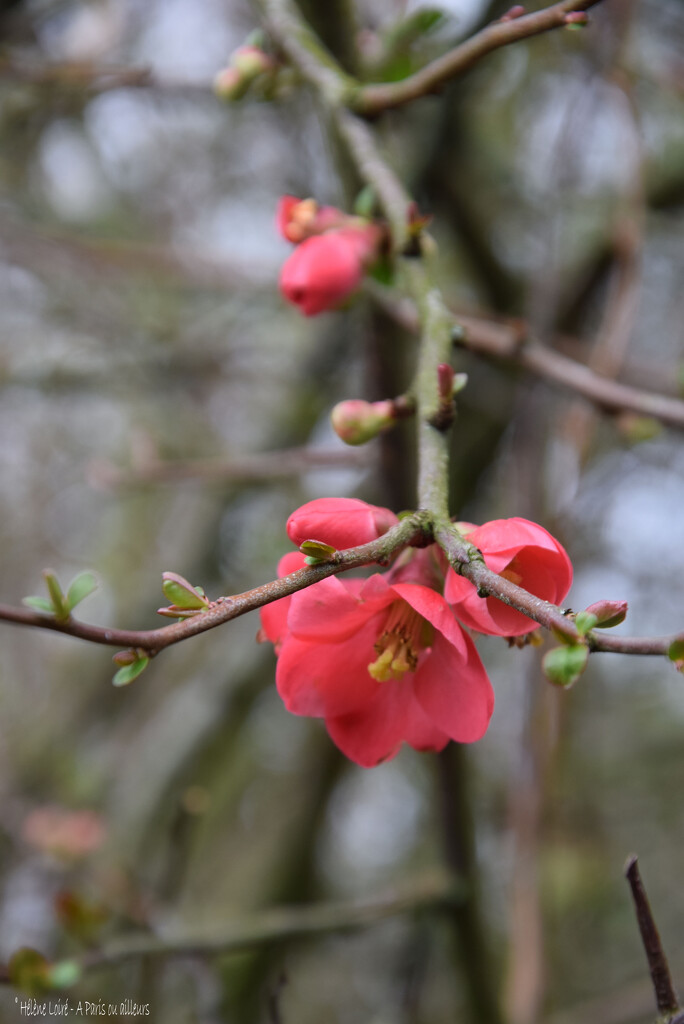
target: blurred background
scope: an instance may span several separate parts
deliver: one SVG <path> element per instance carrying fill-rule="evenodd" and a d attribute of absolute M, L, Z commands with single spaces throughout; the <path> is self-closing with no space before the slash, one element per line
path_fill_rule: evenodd
<path fill-rule="evenodd" d="M 274 691 L 274 653 L 255 642 L 259 616 L 252 614 L 165 652 L 132 687 L 113 689 L 111 650 L 0 623 L 0 960 L 27 945 L 54 959 L 132 931 L 219 929 L 239 914 L 283 903 L 373 897 L 448 867 L 449 799 L 462 794 L 460 828 L 472 813 L 476 851 L 466 868 L 479 887 L 480 966 L 505 1010 L 477 1009 L 447 915 L 403 916 L 355 933 L 226 957 L 136 961 L 88 973 L 74 993 L 82 999 L 149 1002 L 152 1021 L 252 1024 L 382 1024 L 638 1022 L 656 1013 L 622 867 L 627 854 L 637 852 L 675 978 L 684 983 L 683 679 L 663 660 L 597 654 L 573 691 L 558 693 L 541 677 L 539 649 L 509 650 L 501 639 L 477 641 L 497 692 L 490 732 L 477 746 L 438 759 L 408 750 L 370 772 L 343 761 L 318 722 L 288 716 Z M 415 342 L 367 297 L 343 312 L 306 320 L 281 300 L 275 282 L 289 248 L 273 227 L 277 198 L 287 192 L 350 208 L 360 186 L 314 97 L 284 75 L 275 101 L 222 105 L 212 94 L 211 79 L 258 23 L 246 0 L 6 0 L 0 6 L 0 600 L 13 604 L 42 589 L 41 569 L 51 567 L 65 584 L 84 568 L 96 572 L 100 587 L 78 613 L 90 621 L 130 628 L 154 628 L 163 570 L 180 572 L 215 598 L 273 579 L 290 511 L 315 496 L 353 495 L 400 510 L 415 505 L 411 423 L 360 450 L 345 449 L 327 424 L 330 406 L 344 397 L 381 398 L 401 392 L 410 379 Z M 385 150 L 433 223 L 441 284 L 454 309 L 487 318 L 522 317 L 534 338 L 614 377 L 675 396 L 684 386 L 684 8 L 678 0 L 604 0 L 586 30 L 557 32 L 496 52 L 444 91 L 374 124 Z M 606 417 L 546 383 L 461 352 L 456 367 L 469 373 L 454 433 L 452 512 L 474 523 L 517 514 L 538 520 L 566 545 L 577 571 L 569 601 L 576 610 L 604 597 L 629 600 L 628 635 L 681 631 L 684 581 L 684 453 L 679 435 L 637 416 Z M 310 2 L 304 8 L 344 66 L 368 80 L 397 79 L 505 11 L 507 4 L 469 0 L 427 5 L 389 0 Z M 17 1021 L 14 989 L 0 990 L 2 1020 Z M 74 936 L 74 903 L 94 920 Z"/>

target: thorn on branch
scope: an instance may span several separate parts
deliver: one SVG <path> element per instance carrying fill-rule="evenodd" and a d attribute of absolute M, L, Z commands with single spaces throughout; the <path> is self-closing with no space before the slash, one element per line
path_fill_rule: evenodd
<path fill-rule="evenodd" d="M 651 908 L 643 885 L 638 867 L 638 857 L 632 854 L 625 865 L 625 875 L 630 886 L 643 946 L 645 951 L 656 999 L 658 1011 L 671 1024 L 684 1019 L 684 1015 L 678 1014 L 680 1008 L 678 998 L 673 985 L 666 957 Z M 678 1015 L 673 1021 L 672 1014 Z"/>

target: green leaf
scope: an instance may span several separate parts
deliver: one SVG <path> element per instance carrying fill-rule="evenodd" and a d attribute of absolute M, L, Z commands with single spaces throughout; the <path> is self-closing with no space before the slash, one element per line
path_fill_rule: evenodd
<path fill-rule="evenodd" d="M 86 571 L 81 573 L 73 579 L 69 586 L 66 597 L 67 606 L 70 611 L 86 598 L 96 589 L 98 584 L 95 575 L 91 572 Z"/>
<path fill-rule="evenodd" d="M 82 975 L 82 969 L 78 963 L 72 960 L 65 960 L 56 963 L 49 968 L 47 972 L 47 981 L 50 986 L 54 988 L 63 989 L 71 987 L 79 981 Z"/>
<path fill-rule="evenodd" d="M 673 641 L 668 650 L 668 658 L 674 662 L 684 660 L 684 637 L 682 638 L 678 638 L 674 641 Z"/>
<path fill-rule="evenodd" d="M 53 612 L 57 621 L 66 621 L 69 617 L 69 609 L 63 592 L 55 574 L 52 570 L 47 569 L 43 571 L 43 575 L 51 601 Z"/>
<path fill-rule="evenodd" d="M 586 667 L 589 653 L 588 647 L 583 644 L 573 644 L 555 648 L 547 652 L 542 662 L 542 668 L 548 680 L 555 685 L 565 688 L 572 686 Z"/>
<path fill-rule="evenodd" d="M 198 588 L 193 587 L 185 578 L 176 573 L 166 571 L 162 575 L 162 589 L 164 594 L 173 605 L 181 609 L 203 610 L 207 607 L 209 602 L 203 592 Z"/>
<path fill-rule="evenodd" d="M 584 636 L 597 625 L 598 619 L 596 615 L 585 610 L 578 612 L 575 618 L 575 625 L 580 636 Z"/>
<path fill-rule="evenodd" d="M 8 963 L 8 972 L 10 983 L 30 995 L 36 995 L 48 988 L 48 973 L 50 965 L 47 959 L 36 950 L 28 947 L 22 947 L 13 954 Z"/>
<path fill-rule="evenodd" d="M 357 195 L 354 204 L 354 213 L 358 216 L 367 219 L 371 219 L 375 211 L 377 199 L 374 188 L 367 184 Z"/>
<path fill-rule="evenodd" d="M 48 599 L 37 596 L 29 596 L 22 599 L 23 604 L 41 613 L 54 614 L 53 604 Z"/>
<path fill-rule="evenodd" d="M 336 553 L 336 548 L 321 541 L 313 539 L 306 539 L 300 546 L 299 550 L 306 555 L 308 564 L 316 564 L 322 562 L 329 561 L 330 557 Z"/>
<path fill-rule="evenodd" d="M 115 674 L 112 681 L 113 685 L 119 687 L 127 685 L 136 679 L 145 669 L 149 663 L 149 657 L 143 656 L 138 658 L 130 664 L 122 666 Z"/>

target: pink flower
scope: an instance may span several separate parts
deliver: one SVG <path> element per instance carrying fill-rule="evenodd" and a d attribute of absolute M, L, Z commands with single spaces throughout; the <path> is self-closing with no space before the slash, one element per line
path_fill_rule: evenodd
<path fill-rule="evenodd" d="M 467 531 L 467 539 L 482 551 L 486 565 L 495 572 L 538 597 L 556 604 L 564 600 L 572 584 L 573 570 L 569 557 L 560 543 L 538 524 L 518 517 L 492 521 Z M 536 628 L 537 624 L 517 610 L 492 597 L 480 598 L 474 585 L 450 569 L 446 577 L 444 595 L 459 620 L 470 628 L 486 634 L 508 636 L 520 635 Z"/>
<path fill-rule="evenodd" d="M 289 241 L 297 244 L 312 236 L 320 234 L 331 229 L 343 227 L 358 221 L 337 208 L 329 206 L 321 206 L 312 198 L 302 200 L 286 194 L 279 199 L 276 215 L 276 225 L 280 234 Z"/>
<path fill-rule="evenodd" d="M 365 580 L 332 577 L 261 609 L 263 636 L 274 643 L 278 661 L 275 683 L 287 709 L 296 714 L 323 718 L 331 738 L 350 759 L 367 768 L 395 756 L 404 741 L 417 750 L 441 750 L 451 738 L 461 742 L 474 742 L 485 733 L 492 714 L 494 699 L 491 685 L 470 637 L 463 631 L 443 597 L 424 582 L 433 582 L 427 551 L 408 552 L 387 575 L 376 574 Z M 352 499 L 325 499 L 307 504 L 291 516 L 287 530 L 296 542 L 312 526 L 320 539 L 340 546 L 354 546 L 381 534 L 391 525 L 392 513 Z M 305 558 L 294 552 L 280 561 L 279 576 L 302 566 Z"/>
<path fill-rule="evenodd" d="M 338 549 L 345 549 L 377 539 L 399 522 L 396 515 L 388 509 L 370 505 L 358 499 L 348 498 L 323 498 L 311 501 L 297 509 L 287 520 L 287 534 L 291 541 L 298 546 L 308 539 L 320 540 Z"/>
<path fill-rule="evenodd" d="M 297 306 L 304 315 L 311 316 L 337 307 L 355 291 L 361 283 L 367 262 L 372 261 L 376 249 L 378 233 L 372 224 L 364 228 L 342 228 L 310 237 L 301 242 L 282 266 L 279 283 L 281 292 L 287 301 Z"/>

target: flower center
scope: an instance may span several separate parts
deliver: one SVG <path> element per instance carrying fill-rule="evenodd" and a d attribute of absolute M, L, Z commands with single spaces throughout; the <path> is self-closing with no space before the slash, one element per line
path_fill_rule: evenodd
<path fill-rule="evenodd" d="M 432 643 L 433 627 L 402 599 L 393 603 L 384 629 L 374 646 L 378 658 L 367 666 L 371 677 L 380 682 L 400 679 L 408 672 L 412 672 L 416 669 L 420 652 Z"/>
<path fill-rule="evenodd" d="M 503 571 L 499 573 L 500 576 L 517 585 L 521 585 L 523 578 L 522 574 L 519 570 L 521 569 L 516 555 Z"/>

